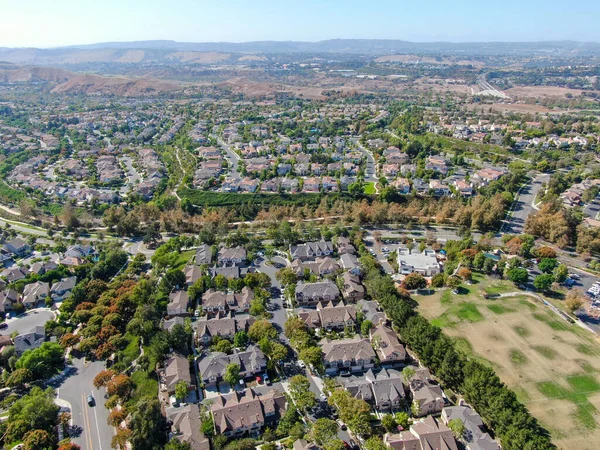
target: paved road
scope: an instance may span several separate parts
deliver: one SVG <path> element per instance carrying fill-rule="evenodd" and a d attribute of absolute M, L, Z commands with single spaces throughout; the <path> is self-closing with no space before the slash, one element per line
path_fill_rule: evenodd
<path fill-rule="evenodd" d="M 280 257 L 272 257 L 272 265 L 267 265 L 265 260 L 259 260 L 260 262 L 258 269 L 259 271 L 268 275 L 271 280 L 271 299 L 268 306 L 268 310 L 272 315 L 271 322 L 280 330 L 280 339 L 288 345 L 288 341 L 283 332 L 283 328 L 287 318 L 286 310 L 281 299 L 282 289 L 281 285 L 275 276 L 276 272 L 281 268 L 285 267 L 285 260 Z"/>
<path fill-rule="evenodd" d="M 365 170 L 365 181 L 368 182 L 373 181 L 373 182 L 377 181 L 376 172 L 375 161 L 372 153 L 364 147 L 359 142 L 357 145 L 359 150 L 367 159 Z"/>
<path fill-rule="evenodd" d="M 71 406 L 73 427 L 80 430 L 80 435 L 73 437 L 73 442 L 79 445 L 82 450 L 111 450 L 111 441 L 115 431 L 107 422 L 109 412 L 105 407 L 104 389 L 98 390 L 93 385 L 93 379 L 105 366 L 104 362 L 97 361 L 84 364 L 82 359 L 75 359 L 74 364 L 76 372 L 64 380 L 57 390 L 58 398 L 68 401 Z M 87 404 L 86 397 L 91 394 L 95 400 L 95 405 L 91 407 Z"/>
<path fill-rule="evenodd" d="M 2 335 L 11 335 L 14 331 L 19 334 L 31 332 L 36 326 L 44 326 L 47 321 L 54 320 L 54 313 L 46 308 L 40 308 L 38 309 L 28 311 L 21 316 L 7 320 L 8 328 L 2 330 Z"/>
<path fill-rule="evenodd" d="M 542 174 L 535 177 L 532 182 L 526 185 L 521 189 L 519 197 L 514 203 L 512 207 L 512 214 L 511 216 L 502 228 L 502 232 L 513 234 L 522 234 L 527 218 L 534 210 L 533 203 L 543 184 L 549 181 L 550 175 L 546 174 Z"/>
<path fill-rule="evenodd" d="M 238 171 L 239 161 L 239 156 L 232 150 L 230 146 L 225 143 L 222 139 L 217 139 L 217 141 L 222 148 L 225 152 L 225 156 L 231 168 L 228 175 L 233 178 L 240 178 L 240 175 Z"/>
<path fill-rule="evenodd" d="M 600 199 L 596 198 L 594 200 L 587 204 L 584 210 L 584 215 L 592 219 L 596 219 L 596 218 L 600 212 Z"/>
<path fill-rule="evenodd" d="M 122 196 L 128 193 L 133 185 L 135 183 L 141 179 L 140 175 L 133 165 L 132 162 L 132 158 L 128 156 L 123 156 L 125 157 L 120 158 L 120 161 L 125 164 L 127 171 L 127 176 L 128 180 L 126 184 L 119 189 Z"/>

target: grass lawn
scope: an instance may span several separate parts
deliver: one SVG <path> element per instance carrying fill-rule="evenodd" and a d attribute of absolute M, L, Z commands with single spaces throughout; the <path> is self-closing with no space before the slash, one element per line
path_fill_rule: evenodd
<path fill-rule="evenodd" d="M 477 273 L 478 283 L 468 286 L 458 296 L 449 291 L 439 291 L 431 295 L 415 296 L 419 312 L 450 336 L 459 350 L 493 368 L 501 379 L 511 388 L 532 413 L 549 431 L 557 448 L 572 449 L 596 449 L 595 443 L 600 442 L 600 363 L 600 345 L 589 332 L 565 321 L 532 298 L 522 295 L 489 299 L 484 298 L 484 294 L 518 291 L 510 282 L 494 279 L 487 279 Z"/>
<path fill-rule="evenodd" d="M 141 370 L 137 370 L 131 375 L 131 379 L 135 385 L 135 389 L 134 394 L 132 398 L 137 402 L 139 400 L 144 397 L 154 397 L 158 395 L 158 381 L 154 378 L 147 372 Z"/>
<path fill-rule="evenodd" d="M 364 194 L 369 195 L 374 195 L 376 192 L 375 186 L 375 182 L 366 182 L 364 186 Z"/>

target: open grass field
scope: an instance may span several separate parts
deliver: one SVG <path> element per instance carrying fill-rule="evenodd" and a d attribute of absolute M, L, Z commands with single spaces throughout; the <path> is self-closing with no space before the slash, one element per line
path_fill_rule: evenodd
<path fill-rule="evenodd" d="M 428 296 L 416 296 L 420 312 L 456 340 L 459 349 L 492 367 L 504 382 L 513 389 L 519 398 L 551 433 L 554 442 L 560 449 L 600 449 L 600 354 L 600 344 L 591 333 L 564 321 L 534 299 L 523 295 L 492 299 L 483 299 L 483 293 L 508 293 L 518 291 L 510 282 L 484 278 L 476 274 L 476 282 L 469 286 L 463 286 L 462 294 L 456 295 L 447 290 Z"/>

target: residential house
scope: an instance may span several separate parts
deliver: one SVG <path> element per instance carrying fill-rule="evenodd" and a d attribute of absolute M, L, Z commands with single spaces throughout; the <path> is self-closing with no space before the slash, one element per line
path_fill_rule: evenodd
<path fill-rule="evenodd" d="M 322 328 L 329 331 L 332 330 L 342 331 L 346 329 L 354 329 L 356 324 L 356 315 L 357 311 L 355 307 L 351 306 L 347 306 L 342 302 L 335 306 L 332 301 L 325 305 L 321 303 L 317 304 L 316 310 L 308 309 L 302 309 L 298 311 L 298 316 L 310 329 Z"/>
<path fill-rule="evenodd" d="M 306 441 L 305 439 L 297 439 L 293 444 L 293 450 L 319 450 L 319 448 L 315 443 Z"/>
<path fill-rule="evenodd" d="M 326 280 L 321 282 L 311 283 L 306 283 L 302 281 L 298 282 L 296 286 L 295 298 L 299 306 L 315 306 L 320 302 L 327 302 L 339 299 L 340 293 L 337 285 L 330 280 Z"/>
<path fill-rule="evenodd" d="M 64 278 L 57 282 L 52 285 L 50 292 L 51 297 L 55 301 L 61 301 L 70 296 L 73 289 L 77 283 L 77 277 L 75 276 Z"/>
<path fill-rule="evenodd" d="M 429 188 L 432 192 L 434 196 L 445 196 L 450 194 L 450 190 L 448 186 L 438 180 L 432 179 L 429 183 Z"/>
<path fill-rule="evenodd" d="M 464 432 L 461 439 L 465 444 L 467 450 L 501 450 L 501 446 L 486 432 L 486 428 L 481 417 L 465 403 L 458 406 L 445 407 L 442 412 L 441 419 L 446 426 L 452 419 L 460 420 L 464 426 Z"/>
<path fill-rule="evenodd" d="M 292 260 L 299 259 L 305 261 L 313 259 L 317 257 L 329 256 L 333 254 L 333 245 L 331 241 L 319 240 L 321 241 L 309 242 L 304 244 L 294 245 L 290 245 L 289 249 Z"/>
<path fill-rule="evenodd" d="M 226 369 L 229 364 L 237 364 L 240 368 L 240 378 L 246 378 L 253 377 L 266 371 L 267 360 L 263 352 L 257 346 L 251 345 L 246 350 L 229 355 L 219 352 L 213 352 L 198 361 L 198 368 L 201 380 L 205 385 L 216 387 L 217 383 L 221 381 Z"/>
<path fill-rule="evenodd" d="M 90 245 L 86 245 L 76 244 L 71 246 L 65 251 L 64 256 L 65 258 L 72 257 L 83 259 L 87 258 L 95 253 L 95 249 Z"/>
<path fill-rule="evenodd" d="M 441 265 L 436 258 L 435 251 L 425 249 L 422 253 L 418 252 L 412 252 L 407 248 L 398 248 L 398 264 L 399 268 L 398 272 L 401 274 L 409 274 L 414 272 L 419 273 L 424 276 L 432 276 L 441 272 Z"/>
<path fill-rule="evenodd" d="M 212 262 L 213 257 L 212 252 L 211 246 L 205 244 L 201 244 L 196 251 L 195 259 L 195 263 L 200 266 L 205 264 L 209 266 Z"/>
<path fill-rule="evenodd" d="M 163 320 L 162 327 L 165 331 L 172 332 L 173 328 L 177 325 L 185 326 L 185 321 L 184 317 L 178 316 L 174 316 L 176 317 L 172 317 Z"/>
<path fill-rule="evenodd" d="M 19 266 L 12 266 L 12 267 L 5 269 L 0 275 L 5 278 L 10 283 L 21 280 L 28 276 L 27 270 Z"/>
<path fill-rule="evenodd" d="M 352 274 L 358 276 L 362 273 L 361 267 L 357 257 L 355 255 L 346 253 L 341 255 L 340 259 L 340 263 L 343 269 Z"/>
<path fill-rule="evenodd" d="M 365 292 L 365 288 L 361 283 L 359 277 L 349 272 L 344 272 L 341 277 L 343 285 L 342 294 L 343 298 L 348 301 L 356 302 L 364 298 Z"/>
<path fill-rule="evenodd" d="M 227 247 L 219 248 L 218 257 L 218 263 L 223 266 L 240 265 L 246 263 L 247 254 L 246 249 L 240 246 L 231 248 Z"/>
<path fill-rule="evenodd" d="M 187 286 L 191 286 L 192 285 L 203 276 L 202 271 L 200 267 L 196 265 L 187 265 L 189 266 L 185 266 L 184 271 Z"/>
<path fill-rule="evenodd" d="M 340 269 L 340 267 L 336 261 L 336 260 L 330 257 L 326 257 L 322 258 L 318 258 L 314 261 L 303 262 L 299 259 L 294 260 L 291 265 L 291 269 L 299 276 L 303 276 L 305 270 L 308 270 L 314 274 L 322 277 L 334 273 Z"/>
<path fill-rule="evenodd" d="M 44 343 L 46 339 L 45 329 L 43 326 L 39 326 L 30 332 L 18 335 L 14 339 L 14 344 L 17 355 L 20 355 L 27 350 L 34 349 L 40 347 Z"/>
<path fill-rule="evenodd" d="M 227 292 L 219 291 L 211 288 L 202 295 L 202 306 L 203 310 L 210 313 L 214 313 L 230 311 L 240 312 L 248 312 L 250 304 L 254 297 L 254 292 L 249 287 L 244 287 L 238 294 L 231 291 Z"/>
<path fill-rule="evenodd" d="M 189 297 L 187 292 L 182 290 L 178 290 L 173 292 L 169 296 L 169 302 L 167 305 L 167 315 L 172 317 L 173 316 L 184 316 L 188 315 L 188 311 Z"/>
<path fill-rule="evenodd" d="M 0 313 L 5 314 L 11 312 L 13 309 L 13 305 L 18 302 L 19 294 L 15 289 L 7 289 L 0 292 Z"/>
<path fill-rule="evenodd" d="M 35 263 L 30 267 L 30 271 L 32 274 L 43 275 L 48 272 L 49 272 L 58 268 L 58 266 L 55 262 L 51 261 L 47 261 L 45 262 L 37 262 Z"/>
<path fill-rule="evenodd" d="M 352 372 L 360 372 L 368 369 L 374 367 L 377 360 L 376 354 L 371 345 L 368 339 L 358 337 L 336 340 L 324 339 L 319 342 L 323 353 L 323 362 L 327 374 L 336 374 L 341 370 L 348 370 Z"/>
<path fill-rule="evenodd" d="M 21 239 L 17 237 L 9 241 L 4 244 L 3 249 L 16 257 L 23 257 L 31 253 L 31 246 Z"/>
<path fill-rule="evenodd" d="M 224 435 L 228 437 L 257 436 L 264 427 L 269 426 L 274 428 L 287 409 L 287 400 L 284 394 L 274 389 L 263 395 L 250 388 L 242 392 L 235 391 L 231 394 L 218 396 L 212 399 L 213 403 L 211 408 L 216 434 Z"/>
<path fill-rule="evenodd" d="M 24 306 L 28 309 L 33 308 L 37 306 L 39 302 L 45 300 L 49 293 L 50 287 L 47 282 L 36 281 L 25 286 L 22 297 L 22 302 Z"/>
<path fill-rule="evenodd" d="M 383 438 L 385 445 L 395 450 L 459 450 L 451 430 L 445 425 L 431 416 L 425 418 L 413 423 L 408 431 L 403 431 L 396 434 L 386 433 Z"/>
<path fill-rule="evenodd" d="M 465 180 L 461 179 L 456 181 L 455 180 L 454 184 L 459 194 L 464 197 L 471 197 L 473 194 L 473 188 L 471 184 Z"/>
<path fill-rule="evenodd" d="M 395 331 L 383 324 L 378 324 L 372 331 L 371 329 L 370 337 L 379 359 L 380 364 L 383 366 L 393 366 L 404 363 L 406 359 L 406 351 L 403 345 L 399 341 L 398 337 Z"/>
<path fill-rule="evenodd" d="M 396 371 L 383 369 L 376 374 L 370 368 L 363 377 L 358 377 L 354 376 L 345 380 L 342 385 L 353 397 L 362 399 L 373 407 L 377 412 L 391 412 L 400 410 L 405 406 L 406 394 L 402 374 Z"/>
<path fill-rule="evenodd" d="M 175 438 L 184 443 L 189 444 L 192 450 L 210 450 L 210 442 L 200 430 L 202 422 L 198 404 L 187 404 L 187 405 L 174 408 L 166 408 L 166 415 L 171 426 L 171 431 L 168 438 Z"/>
<path fill-rule="evenodd" d="M 311 193 L 315 193 L 319 192 L 320 188 L 320 178 L 316 178 L 312 177 L 314 178 L 308 178 L 304 180 L 303 185 L 303 192 Z"/>
<path fill-rule="evenodd" d="M 445 404 L 442 390 L 439 384 L 432 377 L 428 369 L 424 368 L 420 368 L 415 371 L 415 375 L 409 380 L 409 387 L 412 394 L 413 402 L 418 404 L 419 410 L 418 416 L 422 417 L 427 415 L 440 413 L 444 407 Z"/>
<path fill-rule="evenodd" d="M 346 253 L 351 254 L 355 254 L 356 252 L 355 248 L 347 237 L 341 236 L 337 238 L 336 247 L 339 255 L 341 255 Z"/>
<path fill-rule="evenodd" d="M 404 178 L 399 178 L 390 182 L 390 186 L 395 187 L 398 193 L 402 194 L 406 194 L 410 193 L 411 187 L 410 181 L 408 179 Z"/>
<path fill-rule="evenodd" d="M 226 315 L 217 314 L 214 318 L 208 318 L 204 317 L 194 323 L 196 339 L 199 344 L 204 345 L 209 345 L 215 336 L 231 340 L 234 338 L 235 334 L 241 331 L 248 331 L 249 327 L 256 321 L 253 317 L 235 318 L 229 313 Z"/>
<path fill-rule="evenodd" d="M 365 319 L 376 325 L 379 324 L 383 324 L 387 323 L 387 317 L 385 313 L 381 309 L 379 305 L 376 301 L 361 300 L 357 302 L 357 306 L 364 315 Z"/>
<path fill-rule="evenodd" d="M 216 267 L 210 268 L 210 272 L 212 279 L 218 275 L 222 275 L 228 279 L 237 279 L 243 276 L 248 272 L 245 268 L 243 269 L 238 266 L 229 266 L 225 267 Z"/>
<path fill-rule="evenodd" d="M 181 381 L 185 382 L 188 386 L 188 390 L 194 390 L 195 388 L 190 372 L 190 364 L 188 358 L 178 353 L 174 353 L 165 360 L 163 369 L 159 371 L 160 385 L 160 390 L 167 393 L 170 396 L 174 396 L 176 385 Z"/>

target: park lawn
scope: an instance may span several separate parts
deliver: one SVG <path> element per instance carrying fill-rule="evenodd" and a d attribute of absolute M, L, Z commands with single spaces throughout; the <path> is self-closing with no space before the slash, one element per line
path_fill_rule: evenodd
<path fill-rule="evenodd" d="M 366 182 L 364 186 L 364 194 L 369 195 L 374 195 L 376 192 L 375 186 L 375 182 Z"/>
<path fill-rule="evenodd" d="M 465 287 L 469 289 L 463 294 L 456 295 L 447 290 L 428 295 L 415 296 L 421 313 L 453 339 L 459 350 L 491 366 L 505 383 L 515 391 L 518 397 L 551 433 L 554 443 L 560 448 L 594 449 L 600 440 L 600 346 L 590 333 L 561 319 L 537 301 L 524 295 L 509 297 L 485 299 L 483 295 L 491 291 L 510 292 L 518 291 L 510 283 L 479 278 L 479 283 Z"/>

